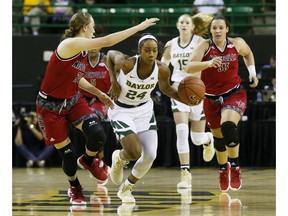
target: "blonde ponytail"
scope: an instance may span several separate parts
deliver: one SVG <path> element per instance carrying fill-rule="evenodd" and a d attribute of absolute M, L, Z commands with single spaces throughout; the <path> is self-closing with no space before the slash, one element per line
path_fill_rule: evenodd
<path fill-rule="evenodd" d="M 196 15 L 192 16 L 192 21 L 194 25 L 194 29 L 193 29 L 192 33 L 197 35 L 204 36 L 208 34 L 209 30 L 208 28 L 211 21 L 212 21 L 213 17 L 212 15 L 205 13 L 197 13 Z"/>

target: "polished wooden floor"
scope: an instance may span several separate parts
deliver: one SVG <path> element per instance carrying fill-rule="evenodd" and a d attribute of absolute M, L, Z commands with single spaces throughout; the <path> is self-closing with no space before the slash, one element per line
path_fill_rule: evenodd
<path fill-rule="evenodd" d="M 191 215 L 196 216 L 252 216 L 256 215 L 263 216 L 271 216 L 276 215 L 276 184 L 275 169 L 255 168 L 242 168 L 242 173 L 243 185 L 240 191 L 229 191 L 226 193 L 220 193 L 218 186 L 218 171 L 214 168 L 198 168 L 192 169 L 193 180 L 192 181 L 192 190 L 187 190 L 177 191 L 176 185 L 180 179 L 180 173 L 178 169 L 174 168 L 152 168 L 145 177 L 136 184 L 133 193 L 136 200 L 136 205 L 122 205 L 117 195 L 118 186 L 109 181 L 105 186 L 97 186 L 95 180 L 90 178 L 87 170 L 79 170 L 78 175 L 81 183 L 84 189 L 84 195 L 87 201 L 87 205 L 82 207 L 71 206 L 67 194 L 68 183 L 61 168 L 13 168 L 13 175 L 12 214 L 21 216 L 30 215 L 49 216 L 51 215 L 60 216 L 64 215 L 69 216 L 79 215 L 83 216 L 98 215 L 139 215 L 160 216 L 164 215 L 183 216 Z M 129 167 L 124 173 L 126 177 L 129 171 Z"/>

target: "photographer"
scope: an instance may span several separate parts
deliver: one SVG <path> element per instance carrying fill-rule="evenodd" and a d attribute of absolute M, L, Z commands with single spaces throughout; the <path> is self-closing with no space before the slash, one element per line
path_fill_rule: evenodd
<path fill-rule="evenodd" d="M 22 111 L 19 118 L 15 120 L 16 134 L 14 141 L 16 146 L 16 166 L 21 168 L 24 159 L 26 162 L 26 167 L 34 167 L 32 166 L 40 167 L 44 167 L 46 162 L 45 161 L 54 151 L 54 146 L 46 146 L 43 140 L 43 137 L 41 133 L 38 128 L 36 114 L 35 112 L 31 112 L 27 113 Z"/>

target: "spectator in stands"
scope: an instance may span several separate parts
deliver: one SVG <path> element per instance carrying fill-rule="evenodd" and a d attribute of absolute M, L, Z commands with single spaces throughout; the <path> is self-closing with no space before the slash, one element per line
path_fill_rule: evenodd
<path fill-rule="evenodd" d="M 192 11 L 195 13 L 199 13 L 199 12 L 203 13 L 207 13 L 213 15 L 221 14 L 223 13 L 225 9 L 224 5 L 224 1 L 222 0 L 196 0 L 193 2 L 193 6 Z"/>
<path fill-rule="evenodd" d="M 83 0 L 85 1 L 81 4 L 80 4 L 82 7 L 82 4 L 86 6 L 81 8 L 81 9 L 85 11 L 86 12 L 87 12 L 91 14 L 97 13 L 97 8 L 94 6 L 93 8 L 93 4 L 94 5 L 96 4 L 95 0 Z"/>
<path fill-rule="evenodd" d="M 127 0 L 102 0 L 101 2 L 104 4 L 126 4 L 127 2 Z"/>
<path fill-rule="evenodd" d="M 46 22 L 48 17 L 44 17 L 44 16 L 52 13 L 52 9 L 50 0 L 24 0 L 23 5 L 24 24 L 27 25 L 31 25 L 32 32 L 35 36 L 39 34 L 39 31 L 41 22 Z M 25 27 L 24 28 L 24 33 L 29 33 L 29 28 Z"/>
<path fill-rule="evenodd" d="M 269 64 L 267 64 L 263 65 L 263 68 L 269 68 L 276 69 L 276 56 L 273 52 L 273 54 L 271 54 L 269 60 Z"/>
<path fill-rule="evenodd" d="M 16 166 L 21 167 L 23 162 L 26 161 L 26 167 L 33 167 L 31 166 L 44 167 L 45 165 L 45 160 L 54 152 L 55 148 L 52 146 L 46 146 L 44 142 L 43 137 L 41 133 L 38 128 L 36 114 L 35 112 L 30 112 L 28 113 L 20 113 L 20 117 L 15 120 L 16 134 L 14 141 L 16 146 L 17 146 L 16 151 Z"/>
<path fill-rule="evenodd" d="M 267 90 L 267 89 L 272 90 L 276 90 L 276 74 L 265 74 L 262 72 L 266 69 L 267 69 L 270 71 L 268 72 L 274 73 L 274 72 L 276 73 L 276 56 L 273 52 L 273 54 L 271 54 L 269 60 L 269 64 L 267 64 L 263 65 L 261 69 L 257 75 L 257 76 L 260 80 L 261 78 L 264 85 L 264 89 Z M 272 69 L 273 70 L 270 70 L 268 69 Z"/>
<path fill-rule="evenodd" d="M 262 4 L 263 5 L 260 9 L 261 12 L 265 13 L 267 11 L 276 11 L 276 0 L 260 0 L 260 1 Z"/>
<path fill-rule="evenodd" d="M 53 3 L 53 13 L 52 22 L 55 23 L 68 23 L 72 14 L 73 14 L 73 8 L 70 6 L 71 2 L 70 0 L 55 0 Z"/>

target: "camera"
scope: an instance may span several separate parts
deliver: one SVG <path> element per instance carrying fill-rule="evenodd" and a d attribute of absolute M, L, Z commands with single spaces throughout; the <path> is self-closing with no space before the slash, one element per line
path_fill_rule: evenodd
<path fill-rule="evenodd" d="M 32 118 L 34 117 L 33 114 L 29 113 L 31 112 L 26 112 L 26 111 L 25 109 L 21 109 L 19 115 L 19 126 L 22 127 L 27 127 L 27 120 L 24 118 Z"/>

